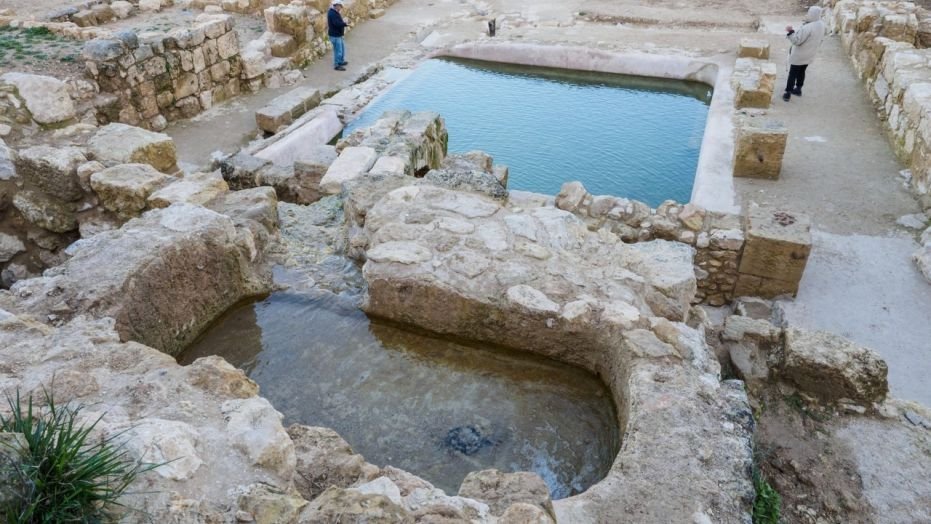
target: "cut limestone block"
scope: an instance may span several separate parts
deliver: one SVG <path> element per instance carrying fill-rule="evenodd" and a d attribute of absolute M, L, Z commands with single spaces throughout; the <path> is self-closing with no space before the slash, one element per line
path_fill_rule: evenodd
<path fill-rule="evenodd" d="M 146 208 L 147 200 L 150 195 L 158 189 L 175 179 L 158 171 L 148 164 L 126 164 L 109 168 L 92 175 L 90 180 L 92 189 L 98 194 L 101 203 L 106 209 L 115 213 L 122 218 L 130 218 L 137 215 Z"/>
<path fill-rule="evenodd" d="M 334 163 L 330 167 L 319 183 L 321 191 L 326 194 L 336 194 L 341 191 L 342 183 L 362 176 L 372 168 L 378 156 L 374 148 L 367 147 L 346 147 Z"/>
<path fill-rule="evenodd" d="M 290 124 L 296 119 L 320 104 L 321 96 L 319 90 L 308 87 L 296 89 L 276 98 L 267 105 L 255 112 L 257 126 L 264 131 L 275 134 L 281 126 Z"/>
<path fill-rule="evenodd" d="M 778 179 L 786 147 L 788 130 L 782 123 L 775 121 L 757 117 L 744 117 L 737 120 L 734 168 L 733 177 Z"/>
<path fill-rule="evenodd" d="M 775 87 L 777 68 L 774 63 L 752 58 L 737 58 L 731 80 L 732 86 L 735 92 L 735 108 L 768 108 L 771 103 Z"/>
<path fill-rule="evenodd" d="M 816 395 L 827 401 L 837 401 L 847 399 L 862 403 L 882 402 L 888 392 L 887 365 L 873 350 L 858 346 L 848 340 L 833 334 L 822 332 L 810 332 L 797 329 L 787 329 L 786 333 L 784 362 L 781 374 L 806 392 Z"/>
<path fill-rule="evenodd" d="M 735 294 L 739 296 L 757 296 L 769 298 L 784 294 L 796 295 L 811 249 L 810 218 L 806 215 L 791 213 L 770 208 L 756 207 L 747 212 L 746 239 L 738 271 L 739 273 Z"/>
<path fill-rule="evenodd" d="M 95 159 L 107 164 L 141 163 L 148 164 L 165 173 L 173 173 L 177 171 L 177 157 L 175 145 L 172 139 L 167 135 L 119 123 L 112 123 L 100 129 L 88 143 L 89 148 Z"/>
<path fill-rule="evenodd" d="M 164 208 L 176 203 L 186 203 L 198 205 L 203 205 L 229 190 L 228 185 L 219 171 L 208 173 L 195 173 L 187 175 L 154 192 L 147 200 L 149 208 Z"/>
<path fill-rule="evenodd" d="M 745 38 L 740 41 L 737 58 L 745 58 L 768 59 L 770 55 L 770 47 L 768 42 L 764 40 Z"/>

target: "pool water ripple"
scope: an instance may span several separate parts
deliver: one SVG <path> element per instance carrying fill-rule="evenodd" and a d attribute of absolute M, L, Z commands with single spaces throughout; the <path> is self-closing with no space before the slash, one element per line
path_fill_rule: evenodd
<path fill-rule="evenodd" d="M 507 65 L 448 59 L 433 59 L 425 62 L 369 105 L 346 130 L 369 126 L 387 110 L 436 111 L 444 117 L 450 134 L 450 152 L 459 153 L 482 149 L 495 157 L 496 163 L 510 166 L 510 188 L 555 195 L 565 181 L 580 180 L 592 194 L 607 194 L 636 199 L 654 206 L 669 198 L 684 202 L 690 200 L 712 89 L 701 83 Z"/>

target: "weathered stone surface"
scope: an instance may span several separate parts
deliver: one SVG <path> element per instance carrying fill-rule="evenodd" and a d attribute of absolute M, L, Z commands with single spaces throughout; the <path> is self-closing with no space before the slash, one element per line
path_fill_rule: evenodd
<path fill-rule="evenodd" d="M 552 516 L 539 506 L 526 503 L 520 502 L 512 505 L 502 514 L 499 520 L 499 524 L 549 524 L 555 522 Z"/>
<path fill-rule="evenodd" d="M 769 59 L 770 51 L 770 47 L 768 41 L 756 39 L 745 38 L 740 41 L 738 49 L 738 58 L 744 58 Z"/>
<path fill-rule="evenodd" d="M 782 370 L 782 376 L 807 392 L 818 396 L 824 400 L 835 402 L 841 399 L 848 399 L 868 405 L 874 402 L 882 402 L 888 393 L 887 364 L 872 350 L 859 346 L 844 338 L 826 332 L 812 332 L 791 328 L 786 331 L 785 358 Z"/>
<path fill-rule="evenodd" d="M 354 453 L 348 443 L 334 431 L 327 428 L 303 426 L 295 424 L 289 427 L 287 431 L 294 444 L 296 459 L 296 474 L 294 478 L 295 487 L 305 499 L 312 500 L 329 487 L 348 488 L 361 479 L 367 478 L 375 474 L 378 468 L 367 463 L 361 455 Z"/>
<path fill-rule="evenodd" d="M 283 137 L 255 154 L 256 157 L 268 160 L 281 167 L 289 167 L 299 160 L 309 146 L 318 146 L 327 144 L 344 129 L 337 112 L 333 108 L 319 107 L 301 118 L 307 121 L 293 129 L 289 129 L 286 134 L 281 133 L 272 138 Z"/>
<path fill-rule="evenodd" d="M 430 184 L 451 189 L 464 190 L 482 193 L 493 198 L 503 199 L 508 196 L 507 190 L 491 172 L 490 157 L 487 157 L 488 163 L 479 161 L 466 155 L 450 155 L 443 160 L 442 166 L 427 173 L 424 180 Z"/>
<path fill-rule="evenodd" d="M 19 151 L 15 164 L 17 173 L 28 184 L 53 197 L 66 201 L 72 201 L 80 199 L 84 194 L 77 176 L 77 166 L 87 161 L 82 150 L 75 147 L 61 147 L 37 146 Z"/>
<path fill-rule="evenodd" d="M 253 261 L 257 260 L 272 237 L 278 234 L 278 202 L 274 188 L 260 187 L 253 189 L 227 192 L 208 203 L 207 207 L 231 218 L 236 226 L 250 231 L 252 235 L 249 257 Z"/>
<path fill-rule="evenodd" d="M 293 442 L 281 426 L 283 415 L 275 410 L 266 399 L 258 397 L 229 400 L 220 407 L 227 416 L 227 431 L 234 447 L 244 453 L 254 465 L 262 466 L 284 476 L 294 470 L 296 461 Z"/>
<path fill-rule="evenodd" d="M 5 263 L 12 259 L 12 258 L 26 249 L 24 244 L 18 237 L 0 232 L 0 263 Z"/>
<path fill-rule="evenodd" d="M 738 295 L 757 296 L 772 298 L 781 294 L 795 294 L 804 271 L 811 248 L 810 219 L 805 215 L 768 208 L 758 207 L 749 209 L 747 213 L 747 237 L 739 267 L 739 271 L 744 283 L 739 282 L 735 291 Z"/>
<path fill-rule="evenodd" d="M 548 515 L 553 515 L 553 505 L 549 495 L 549 489 L 543 480 L 537 474 L 528 472 L 504 473 L 495 469 L 470 472 L 463 481 L 459 490 L 460 496 L 476 499 L 488 504 L 492 514 L 502 516 L 510 506 L 517 503 L 525 503 L 537 506 L 544 510 Z"/>
<path fill-rule="evenodd" d="M 740 177 L 774 179 L 778 179 L 786 146 L 788 131 L 781 123 L 761 118 L 748 117 L 738 120 L 736 134 L 735 155 L 733 177 Z"/>
<path fill-rule="evenodd" d="M 16 176 L 15 164 L 14 163 L 15 153 L 8 147 L 4 141 L 0 137 L 0 183 L 14 179 Z"/>
<path fill-rule="evenodd" d="M 147 164 L 124 164 L 105 169 L 92 175 L 90 179 L 91 186 L 98 196 L 102 205 L 107 209 L 124 218 L 130 218 L 136 216 L 146 208 L 148 198 L 159 188 L 169 183 L 173 178 L 158 171 L 153 167 Z"/>
<path fill-rule="evenodd" d="M 367 173 L 374 164 L 378 156 L 377 152 L 369 147 L 347 147 L 341 152 L 339 157 L 334 161 L 320 181 L 320 190 L 326 194 L 338 194 L 342 189 L 342 184 L 360 177 Z"/>
<path fill-rule="evenodd" d="M 320 104 L 321 98 L 320 90 L 310 87 L 302 87 L 275 98 L 266 106 L 256 111 L 256 122 L 259 128 L 270 133 L 276 132 L 281 126 L 290 124 L 296 119 Z"/>
<path fill-rule="evenodd" d="M 92 156 L 101 162 L 114 164 L 137 163 L 148 164 L 160 171 L 167 173 L 174 173 L 177 169 L 176 149 L 173 140 L 167 135 L 153 132 L 124 124 L 114 123 L 101 128 L 88 143 Z"/>
<path fill-rule="evenodd" d="M 336 522 L 380 524 L 412 524 L 414 520 L 409 512 L 383 495 L 367 494 L 354 490 L 331 487 L 324 491 L 320 496 L 313 500 L 301 514 L 298 520 L 298 524 L 328 524 Z"/>
<path fill-rule="evenodd" d="M 54 387 L 56 399 L 76 398 L 73 393 L 82 393 L 78 401 L 85 406 L 80 420 L 86 424 L 102 417 L 91 436 L 93 440 L 110 437 L 127 444 L 128 459 L 158 462 L 176 459 L 139 476 L 122 501 L 129 507 L 145 509 L 146 519 L 155 522 L 224 522 L 236 508 L 237 497 L 243 488 L 257 483 L 286 486 L 291 476 L 279 477 L 275 471 L 251 465 L 246 456 L 233 448 L 221 404 L 227 400 L 226 391 L 239 389 L 225 386 L 219 376 L 211 383 L 191 384 L 188 370 L 163 353 L 136 343 L 121 343 L 110 319 L 94 320 L 84 317 L 56 328 L 0 310 L 0 359 L 9 371 L 0 374 L 0 390 L 20 392 L 41 400 L 43 387 Z M 2 488 L 0 496 L 9 492 Z"/>
<path fill-rule="evenodd" d="M 42 228 L 55 233 L 63 233 L 77 229 L 78 225 L 73 211 L 70 206 L 36 191 L 28 190 L 21 190 L 13 198 L 13 205 L 24 217 L 28 221 Z"/>
<path fill-rule="evenodd" d="M 129 222 L 122 229 L 100 233 L 69 246 L 70 259 L 53 273 L 40 278 L 17 282 L 12 291 L 17 300 L 10 306 L 13 311 L 27 312 L 45 318 L 67 319 L 77 314 L 112 317 L 116 323 L 116 330 L 124 340 L 134 340 L 149 344 L 170 354 L 175 354 L 188 345 L 204 327 L 229 307 L 244 298 L 264 292 L 268 285 L 254 266 L 255 242 L 251 235 L 242 233 L 230 218 L 206 209 L 180 203 L 165 209 L 152 211 Z"/>
<path fill-rule="evenodd" d="M 408 176 L 422 176 L 430 170 L 440 168 L 447 152 L 448 134 L 443 120 L 437 113 L 427 112 L 388 111 L 370 127 L 355 130 L 336 145 L 339 152 L 348 147 L 361 146 L 374 148 L 380 156 L 391 156 L 404 159 Z"/>
<path fill-rule="evenodd" d="M 749 58 L 737 58 L 732 76 L 731 83 L 735 91 L 735 107 L 739 109 L 744 108 L 768 108 L 771 103 L 775 87 L 777 72 L 776 65 L 771 62 Z"/>
<path fill-rule="evenodd" d="M 229 186 L 218 171 L 207 173 L 194 173 L 186 175 L 182 178 L 174 180 L 151 194 L 146 201 L 150 208 L 162 208 L 177 203 L 185 203 L 203 205 L 229 190 Z"/>
<path fill-rule="evenodd" d="M 20 96 L 24 101 L 34 121 L 43 125 L 52 125 L 66 122 L 75 118 L 76 110 L 66 84 L 55 78 L 30 74 L 10 72 L 0 76 L 0 83 L 6 83 L 15 86 Z"/>
<path fill-rule="evenodd" d="M 617 242 L 616 237 L 591 233 L 580 219 L 556 208 L 539 208 L 515 214 L 494 200 L 475 194 L 451 191 L 424 184 L 395 189 L 382 198 L 365 214 L 363 236 L 349 240 L 353 245 L 366 245 L 368 261 L 363 270 L 370 287 L 365 309 L 373 314 L 425 327 L 443 333 L 468 333 L 470 337 L 502 343 L 585 364 L 592 355 L 567 349 L 601 343 L 612 336 L 612 330 L 575 325 L 561 316 L 564 306 L 585 296 L 597 313 L 610 314 L 612 302 L 625 302 L 645 316 L 663 315 L 682 320 L 696 291 L 690 246 L 661 241 L 630 245 Z M 362 215 L 356 208 L 377 199 L 354 196 L 346 206 L 347 218 L 358 221 Z M 421 301 L 417 311 L 405 311 L 408 301 Z M 594 284 L 608 278 L 611 285 Z M 492 313 L 502 308 L 507 314 Z M 386 177 L 388 183 L 400 177 Z"/>
<path fill-rule="evenodd" d="M 183 422 L 148 418 L 145 422 L 129 429 L 126 441 L 133 454 L 145 462 L 155 464 L 164 464 L 155 470 L 162 477 L 177 481 L 187 480 L 192 477 L 203 462 L 197 452 L 197 445 L 200 439 L 200 433 L 189 424 Z"/>
<path fill-rule="evenodd" d="M 290 494 L 267 484 L 252 484 L 238 499 L 238 506 L 248 517 L 248 521 L 260 524 L 274 524 L 295 522 L 302 509 L 309 503 L 295 494 Z"/>

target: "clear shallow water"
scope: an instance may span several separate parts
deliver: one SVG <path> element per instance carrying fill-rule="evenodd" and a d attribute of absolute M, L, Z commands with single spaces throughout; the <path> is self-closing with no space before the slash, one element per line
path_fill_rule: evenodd
<path fill-rule="evenodd" d="M 607 194 L 637 199 L 654 206 L 669 198 L 686 203 L 690 198 L 712 90 L 700 83 L 445 59 L 428 60 L 370 105 L 346 130 L 369 126 L 387 110 L 436 111 L 444 117 L 450 134 L 450 152 L 462 153 L 478 149 L 493 155 L 496 162 L 510 167 L 509 188 L 556 195 L 564 181 L 581 180 L 591 194 Z"/>
<path fill-rule="evenodd" d="M 357 307 L 354 300 L 319 291 L 306 290 L 301 292 L 278 292 L 261 301 L 233 308 L 178 359 L 185 365 L 200 357 L 217 354 L 243 370 L 260 385 L 262 393 L 285 415 L 286 421 L 333 428 L 370 462 L 383 466 L 391 464 L 419 475 L 453 495 L 468 472 L 494 467 L 506 471 L 536 471 L 547 482 L 555 499 L 581 492 L 605 476 L 617 452 L 619 443 L 615 411 L 608 391 L 595 375 L 531 355 L 443 340 L 369 320 Z"/>

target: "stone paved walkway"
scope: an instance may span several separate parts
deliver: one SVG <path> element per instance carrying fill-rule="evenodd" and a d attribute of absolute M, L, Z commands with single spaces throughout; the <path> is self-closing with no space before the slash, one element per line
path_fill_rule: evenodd
<path fill-rule="evenodd" d="M 796 300 L 783 303 L 788 320 L 795 325 L 838 333 L 879 352 L 888 363 L 891 392 L 894 396 L 931 405 L 931 385 L 925 378 L 931 375 L 931 286 L 923 280 L 909 258 L 918 247 L 913 233 L 894 224 L 899 216 L 921 212 L 913 197 L 903 188 L 899 171 L 903 169 L 885 138 L 864 87 L 843 50 L 838 37 L 828 37 L 816 62 L 810 67 L 803 96 L 786 103 L 776 96 L 771 113 L 789 127 L 789 140 L 781 178 L 777 181 L 737 180 L 735 184 L 741 201 L 771 204 L 811 214 L 815 231 L 813 251 Z M 777 85 L 785 85 L 784 42 L 771 53 L 781 68 Z"/>

